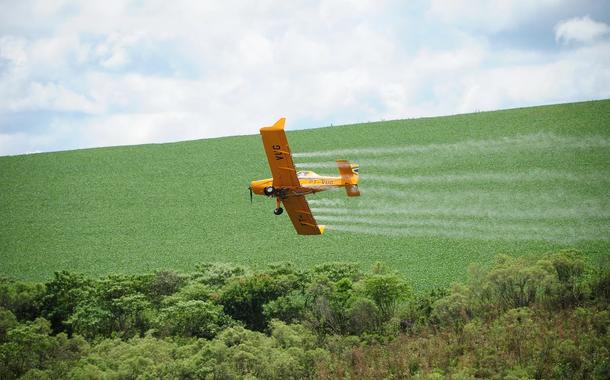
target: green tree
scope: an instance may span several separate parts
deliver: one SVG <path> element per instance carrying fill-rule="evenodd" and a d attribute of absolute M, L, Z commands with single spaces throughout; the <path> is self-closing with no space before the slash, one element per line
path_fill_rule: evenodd
<path fill-rule="evenodd" d="M 40 315 L 41 304 L 41 300 L 45 292 L 45 288 L 43 284 L 24 282 L 6 278 L 0 278 L 0 308 L 5 308 L 9 310 L 20 320 L 32 320 Z"/>
<path fill-rule="evenodd" d="M 53 329 L 56 333 L 64 330 L 65 326 L 64 323 L 72 314 L 80 302 L 88 299 L 93 295 L 95 290 L 93 281 L 81 274 L 77 274 L 65 271 L 55 272 L 53 279 L 46 283 L 46 294 L 42 297 L 43 316 L 50 321 Z M 71 332 L 68 325 L 68 332 Z"/>
<path fill-rule="evenodd" d="M 321 336 L 328 333 L 333 334 L 346 334 L 349 330 L 349 309 L 354 293 L 352 280 L 349 278 L 342 278 L 335 282 L 325 277 L 321 277 L 307 288 L 306 309 L 307 311 L 306 316 L 307 324 Z"/>
<path fill-rule="evenodd" d="M 7 340 L 8 331 L 17 325 L 17 317 L 9 310 L 3 309 L 5 308 L 0 308 L 0 343 L 1 343 Z"/>
<path fill-rule="evenodd" d="M 155 304 L 159 304 L 164 296 L 173 294 L 179 290 L 186 282 L 186 278 L 174 271 L 157 271 L 154 275 L 149 285 L 148 293 Z"/>
<path fill-rule="evenodd" d="M 552 255 L 551 254 L 550 261 L 555 269 L 559 283 L 559 287 L 556 301 L 559 308 L 563 308 L 575 305 L 583 301 L 587 296 L 588 290 L 586 284 L 582 279 L 587 268 L 584 256 L 579 252 L 571 250 L 569 251 L 565 250 Z"/>
<path fill-rule="evenodd" d="M 263 312 L 263 306 L 267 303 L 289 293 L 300 286 L 299 280 L 297 276 L 291 274 L 287 275 L 271 275 L 267 273 L 256 273 L 252 275 L 234 278 L 223 287 L 219 301 L 224 307 L 225 312 L 235 319 L 243 321 L 249 329 L 260 331 L 266 328 L 267 320 Z"/>
<path fill-rule="evenodd" d="M 365 295 L 373 300 L 379 309 L 379 314 L 382 321 L 387 321 L 393 316 L 396 309 L 397 304 L 401 301 L 408 299 L 411 295 L 411 290 L 408 284 L 402 278 L 395 274 L 373 274 L 365 277 L 363 281 L 363 291 Z"/>
<path fill-rule="evenodd" d="M 205 301 L 192 300 L 190 301 L 181 301 L 174 305 L 161 309 L 157 318 L 156 325 L 161 335 L 166 336 L 176 335 L 188 337 L 192 337 L 213 338 L 220 330 L 234 323 L 225 315 L 221 306 Z"/>
<path fill-rule="evenodd" d="M 201 283 L 195 282 L 190 282 L 183 287 L 177 292 L 171 295 L 164 297 L 161 303 L 161 307 L 165 307 L 173 305 L 180 301 L 198 300 L 203 301 L 211 301 L 215 294 L 215 293 L 210 286 Z"/>
<path fill-rule="evenodd" d="M 150 327 L 150 317 L 153 312 L 153 308 L 151 302 L 147 299 L 145 295 L 138 293 L 126 295 L 112 301 L 111 308 L 117 330 L 125 337 L 131 337 L 137 334 L 143 335 Z"/>
<path fill-rule="evenodd" d="M 559 283 L 556 275 L 556 271 L 551 262 L 547 260 L 539 260 L 533 264 L 528 264 L 525 259 L 501 256 L 494 267 L 487 275 L 485 279 L 485 285 L 491 301 L 499 305 L 501 311 L 513 308 L 529 306 L 537 302 L 543 303 L 553 300 L 559 287 Z"/>
<path fill-rule="evenodd" d="M 92 339 L 98 336 L 109 336 L 113 329 L 114 320 L 112 312 L 106 309 L 94 299 L 90 299 L 79 303 L 64 325 L 70 326 L 72 331 L 89 339 Z"/>
<path fill-rule="evenodd" d="M 65 378 L 76 379 L 171 379 L 179 378 L 178 374 L 183 374 L 182 378 L 195 378 L 192 371 L 180 360 L 183 356 L 178 345 L 170 340 L 156 339 L 150 336 L 141 338 L 137 337 L 124 341 L 117 339 L 106 339 L 101 341 L 92 348 L 89 353 L 69 368 L 69 372 Z"/>
<path fill-rule="evenodd" d="M 42 368 L 50 359 L 53 350 L 57 343 L 54 338 L 49 336 L 52 330 L 48 321 L 43 318 L 37 318 L 36 320 L 18 325 L 9 331 L 7 342 L 0 345 L 0 358 L 2 358 L 2 366 L 0 366 L 0 378 L 4 378 L 9 379 L 18 377 L 30 369 L 35 368 Z"/>
<path fill-rule="evenodd" d="M 295 290 L 285 296 L 281 296 L 274 300 L 272 300 L 263 305 L 263 314 L 267 320 L 276 319 L 289 323 L 301 321 L 304 317 L 306 312 L 306 298 L 301 290 Z"/>
<path fill-rule="evenodd" d="M 432 305 L 431 320 L 436 323 L 442 326 L 448 326 L 457 332 L 461 331 L 463 327 L 473 316 L 473 310 L 468 292 L 469 292 L 468 288 L 462 285 L 455 284 L 450 294 L 438 300 Z"/>
<path fill-rule="evenodd" d="M 376 304 L 370 299 L 363 297 L 354 297 L 350 302 L 346 312 L 348 318 L 347 333 L 354 335 L 361 335 L 364 333 L 378 331 L 381 326 L 381 319 L 379 318 L 380 312 Z"/>
<path fill-rule="evenodd" d="M 246 270 L 244 267 L 235 265 L 218 263 L 204 263 L 195 265 L 196 271 L 191 276 L 192 280 L 212 287 L 213 288 L 219 288 L 225 285 L 229 281 L 236 277 L 244 276 L 246 274 Z"/>
<path fill-rule="evenodd" d="M 336 282 L 344 278 L 348 278 L 353 282 L 360 280 L 363 276 L 363 274 L 360 270 L 358 264 L 354 263 L 345 263 L 336 262 L 332 263 L 326 263 L 315 266 L 311 272 L 311 276 L 313 281 L 317 278 L 326 278 L 331 281 Z"/>

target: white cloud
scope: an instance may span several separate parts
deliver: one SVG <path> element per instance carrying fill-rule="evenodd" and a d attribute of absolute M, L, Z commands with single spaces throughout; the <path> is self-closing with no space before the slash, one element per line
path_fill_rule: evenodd
<path fill-rule="evenodd" d="M 26 126 L 0 125 L 4 145 L 0 145 L 0 154 L 31 151 L 110 145 L 136 144 L 253 133 L 282 116 L 288 117 L 288 126 L 309 124 L 315 126 L 408 117 L 447 114 L 560 101 L 581 100 L 610 96 L 609 46 L 595 38 L 588 44 L 545 52 L 511 47 L 496 48 L 490 41 L 494 32 L 511 29 L 562 2 L 553 0 L 476 2 L 464 0 L 442 3 L 435 1 L 418 14 L 400 13 L 402 4 L 391 1 L 362 1 L 355 5 L 331 0 L 291 2 L 228 2 L 149 1 L 134 5 L 119 1 L 49 4 L 41 0 L 5 4 L 7 12 L 0 14 L 0 114 L 51 112 L 47 127 L 29 131 Z M 64 113 L 83 114 L 82 119 L 64 118 Z M 26 24 L 13 22 L 14 18 L 31 20 Z M 407 42 L 422 39 L 415 48 Z M 448 33 L 451 41 L 441 40 Z"/>
<path fill-rule="evenodd" d="M 425 49 L 420 50 L 413 60 L 413 69 L 419 71 L 448 72 L 453 72 L 463 70 L 479 68 L 488 54 L 486 47 L 480 44 L 472 43 L 465 44 L 455 49 L 440 50 L 431 50 Z"/>
<path fill-rule="evenodd" d="M 429 14 L 433 17 L 438 18 L 445 23 L 453 25 L 469 30 L 475 30 L 491 32 L 497 32 L 515 27 L 522 22 L 533 18 L 540 17 L 541 12 L 557 7 L 566 2 L 566 0 L 538 0 L 534 1 L 528 0 L 432 0 L 430 5 Z"/>
<path fill-rule="evenodd" d="M 570 101 L 576 99 L 606 98 L 610 97 L 610 88 L 604 88 L 606 84 L 610 83 L 610 44 L 606 43 L 584 48 L 568 51 L 555 57 L 552 61 L 520 65 L 508 65 L 479 71 L 465 80 L 463 96 L 458 107 L 460 112 L 468 112 L 478 109 L 496 109 L 507 106 L 516 106 L 524 104 L 535 105 Z"/>
<path fill-rule="evenodd" d="M 192 134 L 193 127 L 201 123 L 199 115 L 180 112 L 160 112 L 158 113 L 126 113 L 110 116 L 94 117 L 77 128 L 81 134 L 84 145 L 90 147 L 99 146 L 139 144 L 143 141 L 150 143 L 155 143 L 175 141 L 175 136 L 180 136 L 181 139 L 194 139 L 200 137 L 196 134 Z"/>
<path fill-rule="evenodd" d="M 58 142 L 56 140 L 57 133 L 50 135 L 48 134 L 31 136 L 31 134 L 24 132 L 17 132 L 15 133 L 0 133 L 0 152 L 4 155 L 32 153 L 38 153 L 44 150 L 49 152 L 49 147 Z"/>
<path fill-rule="evenodd" d="M 565 43 L 576 42 L 587 43 L 595 40 L 610 33 L 610 26 L 606 23 L 593 20 L 588 15 L 583 17 L 577 17 L 561 21 L 554 28 L 556 41 Z"/>
<path fill-rule="evenodd" d="M 25 39 L 12 36 L 4 36 L 0 38 L 0 59 L 3 59 L 9 61 L 11 65 L 16 67 L 20 67 L 24 66 L 27 60 L 25 49 L 26 41 Z"/>
<path fill-rule="evenodd" d="M 123 35 L 115 33 L 109 35 L 104 42 L 97 45 L 94 50 L 94 54 L 99 60 L 100 65 L 106 68 L 118 68 L 128 63 L 129 61 L 128 50 L 138 42 L 139 38 L 137 35 Z"/>
<path fill-rule="evenodd" d="M 74 112 L 92 113 L 96 113 L 96 105 L 84 96 L 73 91 L 60 84 L 32 82 L 27 89 L 24 97 L 15 100 L 7 99 L 8 108 L 13 111 L 48 110 L 63 112 L 76 111 Z"/>

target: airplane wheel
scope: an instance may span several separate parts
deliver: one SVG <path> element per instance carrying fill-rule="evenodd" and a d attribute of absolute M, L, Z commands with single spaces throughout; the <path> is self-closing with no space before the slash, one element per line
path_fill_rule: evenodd
<path fill-rule="evenodd" d="M 274 211 L 274 214 L 277 215 L 281 215 L 283 212 L 283 208 L 279 207 L 280 208 L 276 208 Z"/>
<path fill-rule="evenodd" d="M 268 196 L 269 196 L 273 195 L 274 191 L 274 188 L 271 186 L 269 186 L 264 188 L 264 194 Z"/>

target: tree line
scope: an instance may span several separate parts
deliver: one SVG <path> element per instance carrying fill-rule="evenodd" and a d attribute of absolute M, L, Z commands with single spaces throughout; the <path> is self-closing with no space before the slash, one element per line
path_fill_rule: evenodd
<path fill-rule="evenodd" d="M 458 379 L 491 378 L 513 379 L 528 378 L 610 378 L 610 308 L 610 265 L 590 264 L 586 256 L 576 251 L 563 251 L 534 258 L 499 256 L 489 269 L 471 265 L 467 281 L 449 287 L 415 292 L 407 279 L 379 263 L 365 273 L 354 263 L 327 263 L 303 271 L 289 264 L 274 264 L 258 271 L 230 264 L 200 264 L 190 273 L 167 271 L 136 275 L 111 275 L 97 279 L 63 270 L 43 284 L 0 278 L 0 379 L 38 379 L 145 379 L 149 378 L 184 379 L 306 379 L 401 378 Z"/>

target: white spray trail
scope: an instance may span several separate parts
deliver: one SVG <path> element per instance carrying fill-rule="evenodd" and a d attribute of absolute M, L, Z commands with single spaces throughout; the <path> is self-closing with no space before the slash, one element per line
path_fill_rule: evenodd
<path fill-rule="evenodd" d="M 350 225 L 385 227 L 431 227 L 430 231 L 461 230 L 469 230 L 470 232 L 489 233 L 497 233 L 513 235 L 528 235 L 537 234 L 545 236 L 569 236 L 574 237 L 585 236 L 599 240 L 603 240 L 610 239 L 610 228 L 594 228 L 590 226 L 577 226 L 545 225 L 526 223 L 500 223 L 493 221 L 487 223 L 483 223 L 475 221 L 461 221 L 442 219 L 419 219 L 395 221 L 384 219 L 377 219 L 357 217 L 337 216 L 319 216 L 316 218 L 319 222 L 328 223 Z"/>
<path fill-rule="evenodd" d="M 610 218 L 610 210 L 606 209 L 599 209 L 595 207 L 539 209 L 532 208 L 521 210 L 498 210 L 490 208 L 460 207 L 421 207 L 409 205 L 397 205 L 394 207 L 382 207 L 367 209 L 328 208 L 320 207 L 315 207 L 311 209 L 315 214 L 347 215 L 360 216 L 435 216 L 460 217 L 464 218 L 468 217 L 496 219 L 540 220 L 557 219 L 601 219 Z"/>
<path fill-rule="evenodd" d="M 481 183 L 498 182 L 506 182 L 510 183 L 530 181 L 541 182 L 556 180 L 576 182 L 589 181 L 595 181 L 610 182 L 610 172 L 598 172 L 586 174 L 577 174 L 568 172 L 560 171 L 537 169 L 532 169 L 525 173 L 518 172 L 510 173 L 486 172 L 436 175 L 424 176 L 399 176 L 383 175 L 365 174 L 360 177 L 364 181 L 373 181 L 383 183 L 406 185 L 425 183 L 473 182 Z"/>
<path fill-rule="evenodd" d="M 310 206 L 339 206 L 343 205 L 343 201 L 342 200 L 334 199 L 309 199 L 308 202 Z"/>
<path fill-rule="evenodd" d="M 585 207 L 603 209 L 610 209 L 610 199 L 606 200 L 595 197 L 588 197 L 559 188 L 542 191 L 530 190 L 517 191 L 505 190 L 480 190 L 476 189 L 466 190 L 433 190 L 427 191 L 416 188 L 410 189 L 398 189 L 375 187 L 367 187 L 363 191 L 366 197 L 361 199 L 353 200 L 345 200 L 334 202 L 332 206 L 340 206 L 377 207 L 381 205 L 389 207 L 400 203 L 419 204 L 426 206 L 432 204 L 453 207 L 457 204 L 482 207 L 490 207 L 498 209 L 507 208 L 511 209 L 526 208 L 551 208 L 571 206 L 580 208 Z"/>
<path fill-rule="evenodd" d="M 327 228 L 339 231 L 390 236 L 437 236 L 450 238 L 494 240 L 538 240 L 560 242 L 574 242 L 582 240 L 610 240 L 610 203 L 608 198 L 595 195 L 610 183 L 610 171 L 602 170 L 583 172 L 529 168 L 523 171 L 482 171 L 441 173 L 437 171 L 427 175 L 384 175 L 373 170 L 364 170 L 360 177 L 363 199 L 308 199 L 318 222 L 327 223 Z M 531 154 L 540 151 L 610 149 L 610 140 L 603 136 L 563 136 L 551 133 L 534 134 L 483 140 L 468 140 L 455 143 L 345 149 L 298 153 L 292 155 L 297 158 L 356 157 L 363 168 L 384 168 L 388 169 L 419 168 L 439 166 L 445 169 L 455 167 L 456 157 L 468 158 L 469 168 L 477 154 L 498 154 L 507 153 L 521 157 L 520 152 L 527 154 L 527 160 L 532 160 Z M 314 169 L 321 168 L 336 169 L 336 162 L 304 162 L 296 165 L 301 168 Z M 574 188 L 574 184 L 586 186 L 594 192 L 565 191 Z M 510 191 L 511 186 L 527 184 L 526 189 Z"/>
<path fill-rule="evenodd" d="M 461 215 L 464 209 L 468 210 L 468 216 L 480 216 L 488 210 L 494 210 L 493 215 L 514 215 L 525 212 L 524 216 L 530 216 L 534 212 L 538 213 L 539 219 L 559 218 L 558 211 L 564 216 L 569 212 L 573 220 L 585 214 L 591 217 L 603 218 L 610 213 L 610 201 L 561 191 L 538 192 L 534 191 L 514 192 L 500 190 L 496 191 L 425 191 L 417 190 L 409 191 L 390 189 L 366 188 L 361 199 L 353 199 L 311 200 L 310 205 L 317 211 L 324 213 L 346 213 L 351 211 L 369 213 L 369 210 L 375 210 L 377 214 L 383 214 L 397 210 L 408 210 L 413 213 L 423 214 L 436 212 L 441 208 L 447 214 Z"/>
<path fill-rule="evenodd" d="M 333 224 L 327 225 L 325 229 L 352 233 L 400 237 L 437 237 L 482 240 L 496 240 L 519 241 L 546 241 L 564 243 L 572 243 L 584 240 L 601 240 L 606 241 L 610 240 L 609 235 L 598 235 L 592 236 L 556 234 L 524 233 L 508 233 L 482 232 L 454 229 L 446 229 L 414 227 L 410 228 L 375 227 L 352 225 Z"/>
<path fill-rule="evenodd" d="M 500 137 L 496 139 L 480 140 L 467 140 L 455 143 L 416 145 L 389 147 L 376 147 L 332 150 L 292 153 L 295 158 L 353 156 L 376 156 L 398 154 L 415 154 L 444 151 L 449 152 L 467 151 L 471 153 L 488 151 L 496 152 L 500 149 L 552 149 L 556 150 L 563 149 L 575 149 L 610 148 L 610 140 L 602 136 L 562 136 L 551 133 L 541 133 L 508 137 Z"/>
<path fill-rule="evenodd" d="M 374 234 L 392 236 L 433 236 L 491 240 L 542 240 L 569 243 L 584 240 L 610 240 L 610 208 L 608 202 L 598 198 L 586 198 L 579 194 L 567 192 L 561 189 L 556 190 L 516 192 L 502 190 L 480 191 L 424 191 L 417 189 L 410 191 L 382 188 L 370 188 L 364 194 L 372 196 L 361 199 L 335 199 L 330 202 L 314 202 L 312 210 L 319 223 L 330 224 L 346 232 L 364 232 L 363 228 Z"/>
<path fill-rule="evenodd" d="M 337 168 L 337 166 L 336 162 L 314 162 L 308 163 L 310 162 L 307 162 L 303 163 L 295 163 L 295 167 L 297 168 L 308 169 L 331 168 Z"/>

